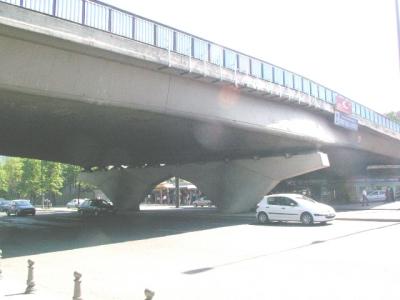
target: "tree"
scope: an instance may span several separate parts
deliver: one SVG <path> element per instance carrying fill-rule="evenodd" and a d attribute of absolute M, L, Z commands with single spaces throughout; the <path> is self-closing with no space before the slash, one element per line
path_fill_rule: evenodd
<path fill-rule="evenodd" d="M 64 182 L 63 171 L 63 165 L 59 163 L 45 161 L 41 161 L 41 183 L 42 193 L 49 193 L 51 198 L 56 196 L 61 195 L 61 190 L 63 186 Z"/>
<path fill-rule="evenodd" d="M 78 180 L 78 176 L 82 170 L 82 168 L 78 166 L 66 164 L 63 165 L 62 173 L 65 182 L 65 186 L 70 186 L 75 188 L 77 186 Z"/>
<path fill-rule="evenodd" d="M 20 185 L 20 193 L 22 197 L 27 198 L 34 200 L 38 199 L 42 194 L 43 190 L 42 185 L 42 176 L 41 161 L 32 159 L 22 159 L 22 173 Z"/>
<path fill-rule="evenodd" d="M 8 184 L 6 176 L 6 173 L 2 164 L 0 166 L 0 197 L 5 198 L 7 196 L 8 188 Z"/>
<path fill-rule="evenodd" d="M 0 164 L 0 196 L 8 199 L 25 198 L 29 198 L 35 202 L 43 197 L 49 198 L 53 200 L 62 194 L 63 188 L 68 187 L 71 193 L 76 193 L 79 184 L 78 194 L 81 191 L 89 192 L 95 188 L 94 186 L 78 182 L 78 176 L 83 169 L 78 166 L 63 164 L 55 162 L 43 161 L 33 159 L 21 158 L 5 158 Z"/>
<path fill-rule="evenodd" d="M 395 111 L 387 113 L 384 115 L 391 120 L 396 122 L 399 123 L 400 123 L 400 111 L 394 112 Z"/>
<path fill-rule="evenodd" d="M 6 189 L 5 198 L 11 199 L 20 197 L 20 185 L 22 177 L 23 170 L 22 169 L 22 159 L 18 158 L 7 158 L 2 166 L 2 169 L 4 173 L 4 182 L 5 180 L 4 186 Z"/>

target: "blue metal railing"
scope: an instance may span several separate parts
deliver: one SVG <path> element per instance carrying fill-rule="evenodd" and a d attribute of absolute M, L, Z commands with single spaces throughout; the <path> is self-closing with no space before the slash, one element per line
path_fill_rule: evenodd
<path fill-rule="evenodd" d="M 200 60 L 204 61 L 241 73 L 271 82 L 306 94 L 328 103 L 334 105 L 337 93 L 309 79 L 269 63 L 241 53 L 170 27 L 136 15 L 110 5 L 94 0 L 0 0 L 0 1 L 43 13 L 122 36 Z M 400 133 L 400 124 L 350 99 L 352 103 L 352 114 L 359 118 L 368 120 L 376 124 L 395 132 Z"/>

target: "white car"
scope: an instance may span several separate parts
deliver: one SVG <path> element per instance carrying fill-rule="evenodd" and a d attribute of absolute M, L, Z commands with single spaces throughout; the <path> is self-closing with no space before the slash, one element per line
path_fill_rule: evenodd
<path fill-rule="evenodd" d="M 377 201 L 385 201 L 386 199 L 386 192 L 383 190 L 375 190 L 367 193 L 367 195 L 368 201 L 372 201 L 370 202 Z"/>
<path fill-rule="evenodd" d="M 264 197 L 257 205 L 256 216 L 258 222 L 264 224 L 270 221 L 296 221 L 308 225 L 319 222 L 320 223 L 325 223 L 334 220 L 336 216 L 334 208 L 316 201 L 303 195 L 295 194 L 272 194 Z"/>
<path fill-rule="evenodd" d="M 66 207 L 69 208 L 76 208 L 80 206 L 85 200 L 89 200 L 85 198 L 86 199 L 73 199 L 66 204 Z"/>

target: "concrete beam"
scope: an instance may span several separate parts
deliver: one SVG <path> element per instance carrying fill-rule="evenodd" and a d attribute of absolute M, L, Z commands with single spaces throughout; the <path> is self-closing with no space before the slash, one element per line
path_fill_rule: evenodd
<path fill-rule="evenodd" d="M 173 176 L 177 176 L 193 183 L 212 200 L 220 210 L 230 212 L 244 212 L 250 209 L 266 194 L 282 180 L 317 170 L 329 167 L 329 161 L 326 154 L 319 152 L 290 156 L 269 157 L 256 159 L 247 159 L 222 162 L 214 162 L 190 164 L 175 166 L 156 167 L 116 170 L 88 173 L 81 173 L 80 179 L 95 185 L 101 189 L 119 208 L 138 210 L 140 203 L 144 198 L 159 183 Z"/>

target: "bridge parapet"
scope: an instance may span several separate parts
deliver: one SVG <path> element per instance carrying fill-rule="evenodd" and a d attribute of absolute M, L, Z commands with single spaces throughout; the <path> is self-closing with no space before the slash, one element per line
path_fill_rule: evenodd
<path fill-rule="evenodd" d="M 273 100 L 283 99 L 330 113 L 334 111 L 335 100 L 338 93 L 311 80 L 280 67 L 211 42 L 184 32 L 95 0 L 0 0 L 2 2 L 25 8 L 124 37 L 162 49 L 164 53 L 157 62 L 171 68 L 178 69 L 182 72 L 193 73 L 219 81 L 232 83 L 243 90 L 264 95 Z M 352 100 L 352 115 L 363 125 L 377 131 L 396 138 L 400 138 L 400 125 L 384 116 Z"/>

